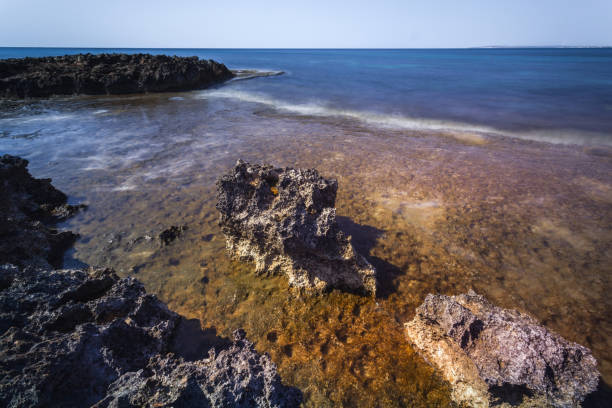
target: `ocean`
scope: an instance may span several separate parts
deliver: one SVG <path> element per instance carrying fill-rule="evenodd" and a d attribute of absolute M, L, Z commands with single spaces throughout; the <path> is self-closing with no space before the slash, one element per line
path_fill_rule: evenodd
<path fill-rule="evenodd" d="M 604 387 L 612 383 L 612 296 L 612 73 L 612 49 L 327 50 L 119 49 L 0 48 L 0 58 L 91 52 L 146 52 L 208 58 L 225 63 L 229 68 L 285 72 L 281 75 L 230 81 L 208 89 L 189 92 L 112 96 L 67 96 L 21 101 L 0 100 L 0 152 L 25 157 L 34 177 L 51 177 L 55 186 L 68 194 L 70 202 L 88 204 L 88 208 L 60 226 L 81 235 L 65 259 L 66 266 L 85 264 L 114 268 L 120 276 L 134 276 L 178 313 L 201 320 L 202 326 L 224 337 L 242 326 L 259 351 L 269 353 L 285 382 L 301 389 L 306 407 L 362 406 L 417 407 L 450 406 L 450 389 L 409 344 L 403 328 L 428 293 L 457 294 L 473 289 L 497 305 L 526 312 L 563 337 L 590 348 L 598 361 Z M 351 236 L 354 247 L 378 269 L 378 298 L 372 299 L 336 290 L 321 296 L 302 296 L 289 289 L 286 276 L 256 276 L 253 265 L 228 258 L 216 208 L 216 181 L 238 161 L 317 169 L 324 176 L 338 179 L 337 213 L 340 226 Z M 171 245 L 153 250 L 137 246 L 145 238 L 172 226 L 188 226 L 183 237 Z"/>
<path fill-rule="evenodd" d="M 427 130 L 445 128 L 505 134 L 517 137 L 563 143 L 612 144 L 612 48 L 596 49 L 551 48 L 547 49 L 423 49 L 391 50 L 314 49 L 85 49 L 46 48 L 0 48 L 0 58 L 36 57 L 81 53 L 110 53 L 115 52 L 164 54 L 212 59 L 222 62 L 232 69 L 242 68 L 285 71 L 285 76 L 269 82 L 257 81 L 237 83 L 218 91 L 215 96 L 254 102 L 296 114 L 345 117 L 398 128 Z"/>

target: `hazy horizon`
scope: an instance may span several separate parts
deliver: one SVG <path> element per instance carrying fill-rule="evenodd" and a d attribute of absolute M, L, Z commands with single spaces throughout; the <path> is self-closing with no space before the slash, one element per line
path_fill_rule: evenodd
<path fill-rule="evenodd" d="M 593 48 L 612 48 L 612 45 L 557 45 L 544 44 L 540 45 L 500 45 L 478 46 L 452 47 L 133 47 L 111 46 L 6 46 L 0 45 L 0 48 L 31 48 L 54 49 L 115 49 L 136 50 L 140 49 L 149 50 L 188 50 L 192 49 L 197 50 L 297 50 L 434 50 L 489 49 L 529 49 L 566 48 L 570 49 Z"/>
<path fill-rule="evenodd" d="M 157 0 L 124 2 L 112 0 L 102 3 L 84 3 L 73 0 L 61 0 L 51 3 L 40 0 L 27 0 L 16 2 L 0 0 L 0 47 L 104 48 L 190 48 L 339 49 L 420 49 L 502 47 L 612 47 L 612 2 L 605 0 L 584 1 L 579 7 L 571 0 L 544 0 L 537 2 L 522 0 L 502 5 L 481 0 L 473 0 L 460 3 L 448 0 L 439 0 L 426 3 L 391 0 L 375 4 L 363 1 L 350 2 L 345 0 L 329 2 L 314 0 L 306 4 L 290 4 L 277 0 L 256 3 L 239 0 L 223 4 L 205 1 L 185 0 L 172 4 Z"/>

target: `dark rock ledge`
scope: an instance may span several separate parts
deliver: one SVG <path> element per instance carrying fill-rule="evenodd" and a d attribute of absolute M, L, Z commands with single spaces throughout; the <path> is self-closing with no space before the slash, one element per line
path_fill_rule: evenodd
<path fill-rule="evenodd" d="M 85 206 L 74 206 L 68 205 L 66 195 L 52 186 L 50 179 L 34 179 L 27 170 L 28 161 L 14 156 L 5 155 L 0 158 L 0 252 L 3 263 L 12 263 L 20 266 L 57 267 L 61 266 L 64 251 L 72 245 L 77 236 L 71 232 L 67 231 L 61 232 L 49 225 L 65 219 Z"/>
<path fill-rule="evenodd" d="M 255 262 L 257 273 L 269 273 L 282 272 L 287 274 L 290 286 L 320 292 L 335 288 L 376 295 L 376 272 L 373 266 L 362 256 L 356 252 L 351 242 L 351 237 L 342 232 L 336 220 L 335 201 L 338 186 L 336 180 L 322 178 L 315 169 L 276 168 L 269 165 L 252 165 L 239 160 L 233 169 L 217 182 L 217 208 L 221 213 L 220 224 L 226 237 L 228 251 L 238 258 Z"/>
<path fill-rule="evenodd" d="M 589 349 L 578 344 L 572 343 L 549 331 L 529 316 L 514 310 L 502 309 L 491 304 L 485 298 L 472 292 L 456 296 L 428 295 L 422 305 L 417 308 L 415 318 L 406 324 L 407 336 L 423 357 L 439 370 L 452 387 L 452 397 L 458 403 L 474 407 L 503 406 L 543 407 L 578 407 L 586 395 L 596 390 L 599 380 L 596 360 Z"/>
<path fill-rule="evenodd" d="M 26 58 L 0 60 L 0 97 L 9 98 L 44 97 L 55 95 L 68 95 L 83 94 L 90 95 L 180 91 L 202 89 L 236 76 L 225 65 L 211 60 L 201 60 L 197 57 L 184 57 L 144 54 L 79 54 L 56 57 Z"/>
<path fill-rule="evenodd" d="M 52 245 L 56 237 L 40 219 L 57 213 L 68 214 L 73 210 L 65 206 L 65 197 L 51 186 L 49 180 L 35 180 L 26 172 L 27 161 L 6 155 L 1 159 L 2 215 L 0 225 L 3 235 L 0 248 L 0 406 L 13 407 L 143 407 L 291 407 L 299 405 L 302 396 L 299 390 L 283 385 L 270 358 L 256 352 L 242 330 L 236 330 L 232 341 L 217 337 L 214 329 L 201 330 L 199 321 L 186 319 L 171 311 L 154 296 L 146 293 L 141 283 L 132 278 L 121 279 L 110 269 L 54 270 L 47 259 L 60 259 L 64 248 Z"/>

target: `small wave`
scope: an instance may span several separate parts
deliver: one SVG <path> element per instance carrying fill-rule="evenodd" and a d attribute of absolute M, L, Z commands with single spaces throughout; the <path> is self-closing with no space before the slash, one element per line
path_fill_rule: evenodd
<path fill-rule="evenodd" d="M 278 110 L 305 116 L 332 117 L 341 117 L 356 120 L 374 126 L 400 130 L 427 131 L 439 133 L 467 143 L 478 144 L 483 144 L 489 136 L 507 137 L 558 144 L 599 145 L 612 145 L 612 135 L 593 132 L 566 130 L 511 131 L 505 131 L 489 126 L 479 125 L 443 120 L 410 117 L 397 114 L 389 114 L 328 107 L 321 103 L 291 103 L 260 94 L 237 90 L 220 89 L 202 92 L 200 98 L 225 98 L 266 105 Z"/>
<path fill-rule="evenodd" d="M 230 82 L 235 81 L 245 80 L 263 77 L 270 77 L 277 76 L 285 74 L 285 71 L 271 70 L 244 69 L 237 69 L 232 71 L 236 76 L 230 80 Z"/>
<path fill-rule="evenodd" d="M 20 124 L 32 123 L 39 122 L 51 122 L 62 121 L 72 119 L 76 116 L 72 114 L 65 114 L 53 113 L 51 114 L 42 114 L 27 116 L 19 116 L 0 119 L 0 123 L 12 123 L 16 122 Z"/>
<path fill-rule="evenodd" d="M 279 110 L 306 116 L 334 117 L 332 116 L 354 119 L 370 124 L 398 129 L 415 130 L 452 131 L 487 133 L 499 133 L 496 129 L 483 126 L 476 126 L 454 122 L 415 118 L 398 115 L 369 112 L 364 111 L 330 108 L 318 103 L 300 104 L 289 103 L 262 95 L 242 91 L 221 89 L 222 90 L 205 91 L 201 96 L 206 97 L 215 97 L 235 99 L 247 102 L 265 104 Z"/>

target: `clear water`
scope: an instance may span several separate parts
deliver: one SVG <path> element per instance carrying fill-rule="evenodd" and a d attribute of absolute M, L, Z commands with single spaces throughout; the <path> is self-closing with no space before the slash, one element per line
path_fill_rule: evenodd
<path fill-rule="evenodd" d="M 122 276 L 135 276 L 177 311 L 226 336 L 243 326 L 260 351 L 269 352 L 285 381 L 303 390 L 306 406 L 449 406 L 449 389 L 409 345 L 401 328 L 428 293 L 458 294 L 472 288 L 500 306 L 526 311 L 560 334 L 593 349 L 606 384 L 612 383 L 612 268 L 612 149 L 609 145 L 610 54 L 608 50 L 323 51 L 259 50 L 154 50 L 220 59 L 231 68 L 285 70 L 285 76 L 230 82 L 214 89 L 192 92 L 111 97 L 70 97 L 0 103 L 0 152 L 21 155 L 31 160 L 30 169 L 36 177 L 48 177 L 74 201 L 89 203 L 89 208 L 64 226 L 81 234 L 72 256 L 93 265 L 114 267 Z M 375 300 L 335 291 L 324 296 L 296 297 L 283 276 L 255 277 L 253 266 L 228 259 L 215 208 L 215 180 L 230 169 L 238 158 L 282 166 L 313 167 L 340 181 L 337 204 L 341 225 L 352 235 L 355 246 L 379 269 L 381 295 Z M 189 226 L 184 239 L 164 248 L 131 247 L 129 241 L 175 224 Z M 0 53 L 62 54 L 81 50 L 28 50 L 0 49 Z M 510 62 L 530 66 L 530 74 L 510 69 Z M 547 82 L 549 91 L 543 91 L 546 76 L 566 79 Z"/>
<path fill-rule="evenodd" d="M 294 113 L 345 116 L 395 127 L 414 129 L 445 128 L 505 133 L 518 137 L 567 143 L 612 144 L 612 49 L 486 49 L 412 50 L 315 50 L 191 49 L 114 49 L 0 48 L 0 58 L 57 55 L 85 52 L 141 52 L 210 58 L 223 62 L 231 68 L 244 68 L 285 71 L 286 75 L 273 82 L 256 81 L 237 83 L 218 92 L 217 96 L 254 101 Z"/>

